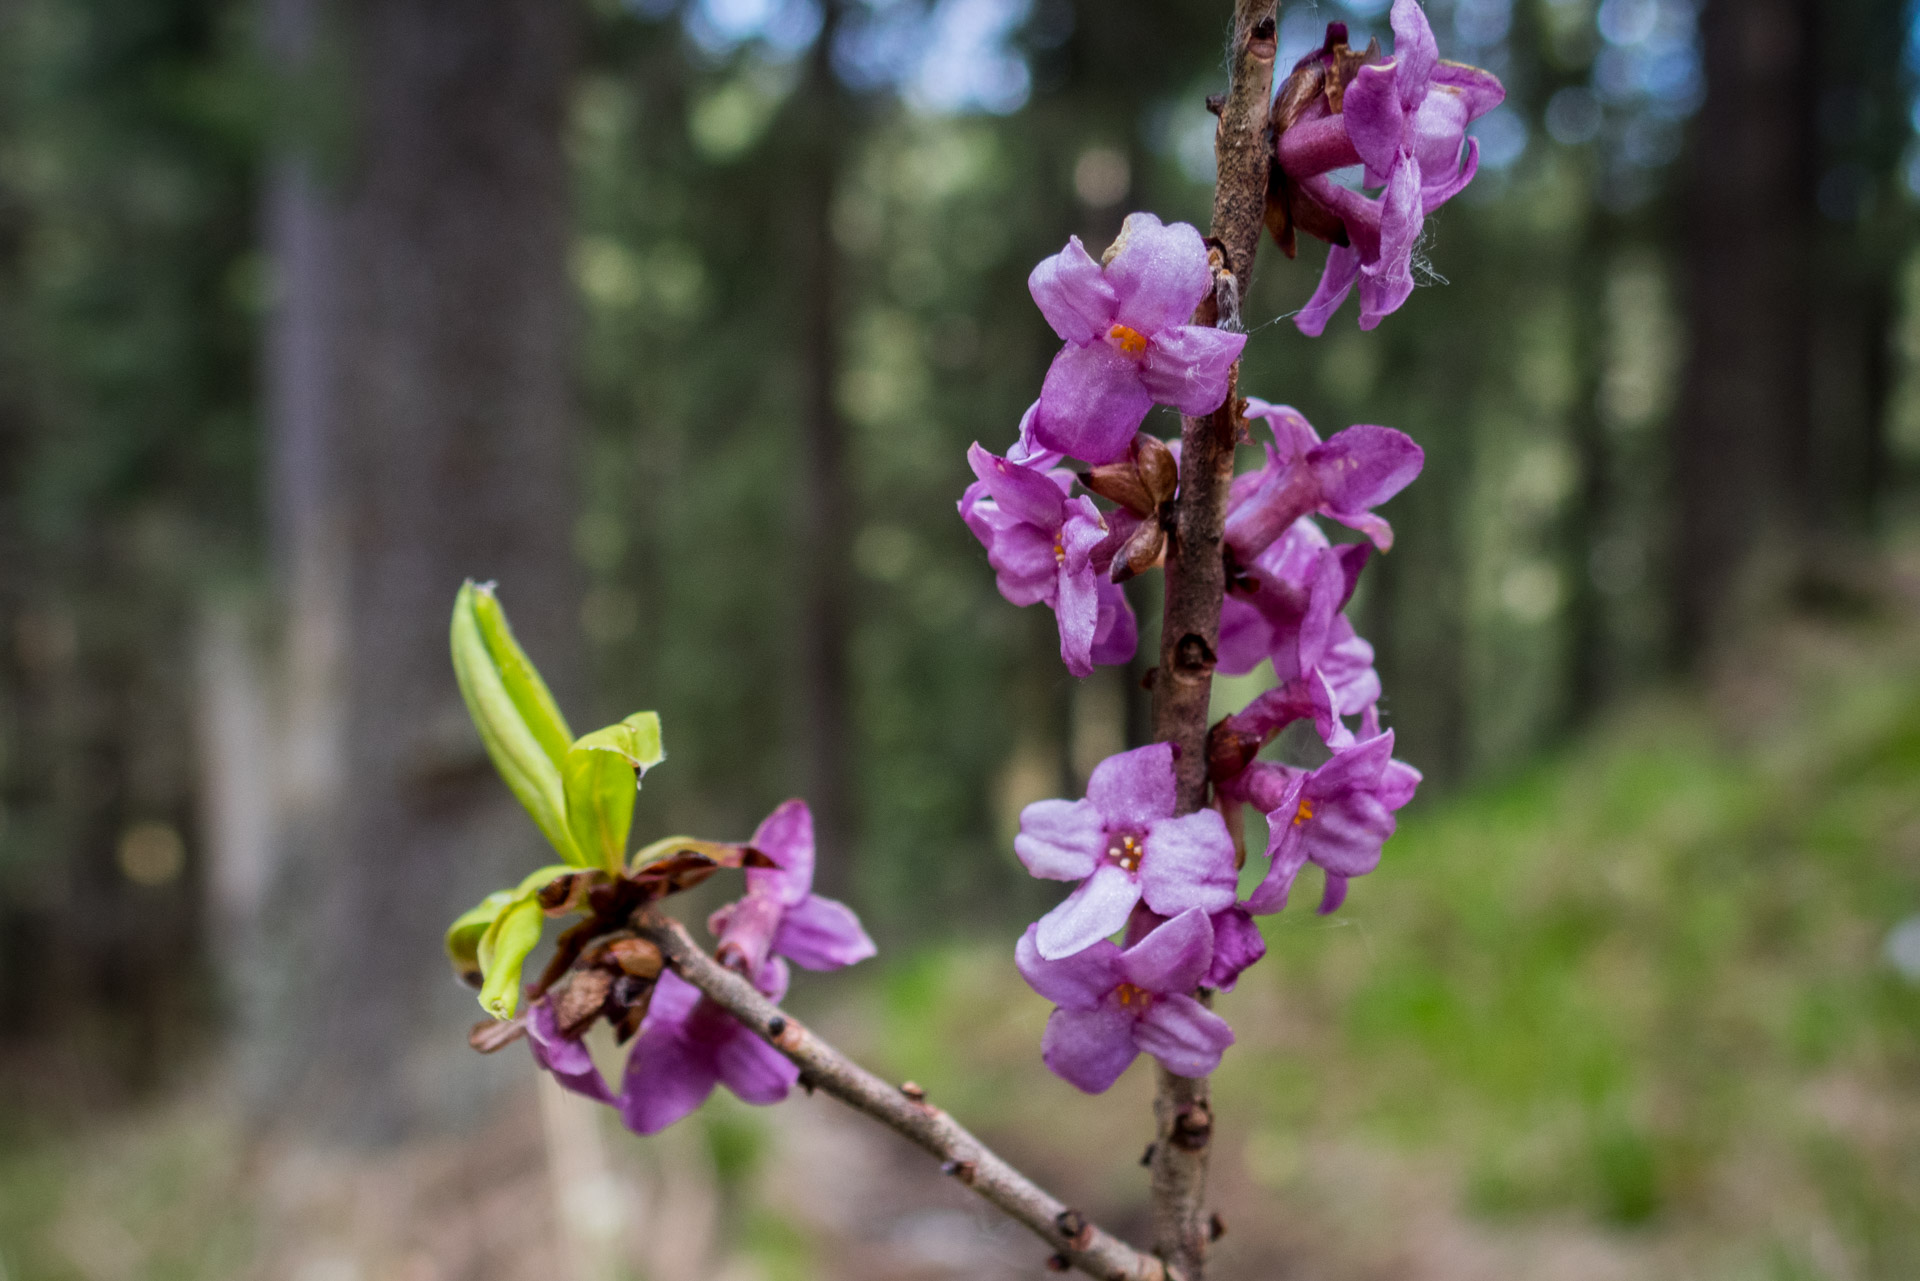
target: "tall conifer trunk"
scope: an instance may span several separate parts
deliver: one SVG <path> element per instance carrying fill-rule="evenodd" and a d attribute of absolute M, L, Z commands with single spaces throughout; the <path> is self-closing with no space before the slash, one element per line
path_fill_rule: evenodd
<path fill-rule="evenodd" d="M 269 196 L 269 237 L 281 294 L 267 355 L 277 534 L 287 605 L 288 726 L 278 870 L 269 913 L 273 977 L 256 1009 L 254 1079 L 259 1096 L 341 1137 L 384 1138 L 436 1122 L 470 1102 L 490 1072 L 458 1035 L 479 1009 L 437 963 L 440 932 L 451 915 L 540 860 L 536 835 L 492 773 L 461 705 L 449 665 L 446 618 L 462 578 L 497 579 L 527 650 L 562 682 L 579 670 L 576 591 L 568 545 L 577 479 L 570 403 L 567 178 L 561 135 L 576 21 L 569 4 L 547 0 L 359 0 L 329 8 L 314 0 L 270 0 L 271 29 L 289 65 L 344 66 L 345 83 L 322 85 L 356 107 L 339 150 L 283 160 Z M 337 39 L 338 60 L 312 55 Z"/>

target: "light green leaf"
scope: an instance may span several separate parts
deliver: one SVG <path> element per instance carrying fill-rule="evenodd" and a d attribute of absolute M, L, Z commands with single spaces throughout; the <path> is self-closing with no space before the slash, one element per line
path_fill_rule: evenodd
<path fill-rule="evenodd" d="M 474 976 L 476 983 L 483 972 L 479 957 L 479 945 L 487 930 L 508 907 L 518 902 L 536 900 L 541 889 L 559 877 L 572 874 L 577 870 L 567 865 L 548 865 L 525 877 L 514 889 L 495 891 L 455 920 L 446 931 L 445 944 L 450 961 L 462 976 Z"/>
<path fill-rule="evenodd" d="M 539 942 L 545 917 L 537 901 L 529 897 L 513 903 L 498 915 L 480 939 L 477 952 L 484 979 L 479 998 L 482 1006 L 497 1019 L 511 1018 L 516 1011 L 520 997 L 521 975 L 526 959 Z"/>
<path fill-rule="evenodd" d="M 491 592 L 468 581 L 459 592 L 452 618 L 451 643 L 456 676 L 470 713 L 497 770 L 563 859 L 576 866 L 588 865 L 572 840 L 565 818 L 564 789 L 555 757 L 547 749 L 540 736 L 567 732 L 555 709 L 549 720 L 538 705 L 542 697 L 550 708 L 552 700 L 515 645 L 513 651 L 526 672 L 515 678 L 543 726 L 538 735 L 509 690 L 480 620 L 483 603 L 499 620 L 498 631 L 513 643 Z M 536 686 L 539 698 L 526 693 Z"/>
<path fill-rule="evenodd" d="M 517 642 L 491 583 L 472 587 L 472 609 L 502 683 L 522 719 L 557 769 L 562 763 L 573 736 L 561 712 L 536 668 Z"/>
<path fill-rule="evenodd" d="M 640 712 L 615 725 L 590 733 L 571 745 L 562 768 L 567 818 L 575 844 L 588 860 L 616 874 L 622 869 L 637 787 L 644 772 L 664 759 L 659 718 L 654 712 Z"/>

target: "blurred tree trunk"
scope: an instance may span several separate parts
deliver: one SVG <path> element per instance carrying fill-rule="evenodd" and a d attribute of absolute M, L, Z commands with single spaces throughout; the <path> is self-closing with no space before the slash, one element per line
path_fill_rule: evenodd
<path fill-rule="evenodd" d="M 1782 587 L 1808 516 L 1811 413 L 1809 236 L 1815 163 L 1810 49 L 1817 7 L 1813 0 L 1709 0 L 1701 20 L 1707 88 L 1691 155 L 1686 255 L 1690 264 L 1690 361 L 1674 440 L 1679 546 L 1675 567 L 1675 648 L 1680 662 L 1693 663 L 1714 645 L 1748 600 L 1762 599 Z"/>
<path fill-rule="evenodd" d="M 848 114 L 846 96 L 832 66 L 832 50 L 842 11 L 840 0 L 826 0 L 821 31 L 808 60 L 806 79 L 795 106 L 800 140 L 794 151 L 803 401 L 803 485 L 800 496 L 803 613 L 800 652 L 802 691 L 802 747 L 808 798 L 822 854 L 818 873 L 822 892 L 848 898 L 854 881 L 856 841 L 848 648 L 851 603 L 848 582 L 854 511 L 843 420 L 837 403 L 841 350 L 839 327 L 843 278 L 833 228 L 833 207 L 843 165 Z"/>
<path fill-rule="evenodd" d="M 380 1139 L 441 1122 L 473 1103 L 489 1073 L 460 1035 L 479 1009 L 447 974 L 438 939 L 449 917 L 541 858 L 537 835 L 489 768 L 452 680 L 445 632 L 453 594 L 464 577 L 496 578 L 522 640 L 568 705 L 581 668 L 570 544 L 577 466 L 570 404 L 567 171 L 560 138 L 575 36 L 572 6 L 552 0 L 349 0 L 269 0 L 270 37 L 290 64 L 326 65 L 314 52 L 337 38 L 350 115 L 343 155 L 283 159 L 269 194 L 268 233 L 281 293 L 267 355 L 280 575 L 287 592 L 287 718 L 280 851 L 268 919 L 274 980 L 256 1006 L 252 1083 L 258 1099 L 327 1134 Z"/>

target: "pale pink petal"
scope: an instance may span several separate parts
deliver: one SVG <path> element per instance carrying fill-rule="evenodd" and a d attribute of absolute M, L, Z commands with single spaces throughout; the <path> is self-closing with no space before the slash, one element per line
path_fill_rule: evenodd
<path fill-rule="evenodd" d="M 1146 991 L 1165 994 L 1191 992 L 1202 980 L 1211 966 L 1213 954 L 1213 930 L 1207 914 L 1197 909 L 1188 909 L 1168 919 L 1118 956 L 1117 967 L 1123 980 Z"/>
<path fill-rule="evenodd" d="M 1155 997 L 1144 1016 L 1132 1027 L 1133 1041 L 1137 1048 L 1158 1060 L 1168 1071 L 1180 1076 L 1203 1077 L 1216 1070 L 1224 1050 L 1234 1042 L 1234 1034 L 1226 1021 L 1188 995 Z"/>
<path fill-rule="evenodd" d="M 1092 1010 L 1057 1009 L 1050 1018 L 1043 1036 L 1042 1057 L 1047 1066 L 1063 1079 L 1087 1093 L 1101 1093 L 1110 1087 L 1137 1056 L 1133 1015 L 1112 1001 Z"/>
<path fill-rule="evenodd" d="M 1117 303 L 1113 288 L 1105 278 L 1099 263 L 1092 259 L 1076 235 L 1060 253 L 1044 259 L 1029 276 L 1030 293 L 1057 335 L 1070 344 L 1084 345 L 1104 336 L 1112 323 Z"/>
<path fill-rule="evenodd" d="M 1090 774 L 1086 797 L 1111 825 L 1143 828 L 1152 820 L 1172 815 L 1177 804 L 1172 745 L 1165 743 L 1154 743 L 1106 758 Z"/>
<path fill-rule="evenodd" d="M 1460 95 L 1466 101 L 1466 117 L 1469 122 L 1489 113 L 1504 101 L 1506 92 L 1497 77 L 1483 69 L 1455 62 L 1438 61 L 1433 72 L 1430 94 L 1444 90 Z"/>
<path fill-rule="evenodd" d="M 1038 949 L 1036 925 L 1029 925 L 1016 948 L 1016 966 L 1023 977 L 1038 994 L 1064 1008 L 1086 1010 L 1096 1008 L 1121 981 L 1117 968 L 1120 949 L 1105 938 L 1078 952 L 1052 960 L 1041 957 Z"/>
<path fill-rule="evenodd" d="M 1028 804 L 1022 811 L 1014 846 L 1016 855 L 1032 876 L 1044 879 L 1077 880 L 1089 876 L 1107 850 L 1108 840 L 1101 811 L 1091 801 L 1051 799 Z"/>
<path fill-rule="evenodd" d="M 1042 957 L 1051 960 L 1078 952 L 1119 931 L 1141 896 L 1140 883 L 1115 863 L 1103 863 L 1066 899 L 1038 922 L 1036 944 Z"/>
<path fill-rule="evenodd" d="M 1230 368 L 1245 346 L 1247 335 L 1203 326 L 1179 325 L 1160 331 L 1150 340 L 1139 374 L 1141 383 L 1156 402 L 1171 405 L 1190 416 L 1202 416 L 1216 410 L 1226 399 Z"/>
<path fill-rule="evenodd" d="M 1363 264 L 1360 283 L 1360 327 L 1370 331 L 1406 301 L 1414 287 L 1410 263 L 1425 221 L 1420 195 L 1420 170 L 1417 160 L 1404 152 L 1395 166 L 1381 199 L 1380 257 L 1375 262 Z"/>
<path fill-rule="evenodd" d="M 1139 871 L 1143 898 L 1155 912 L 1172 917 L 1192 907 L 1210 913 L 1232 904 L 1237 883 L 1235 848 L 1220 813 L 1208 808 L 1180 817 L 1156 820 L 1149 827 Z"/>
<path fill-rule="evenodd" d="M 1164 226 L 1153 214 L 1135 213 L 1128 215 L 1105 273 L 1117 299 L 1115 321 L 1149 337 L 1170 326 L 1184 325 L 1213 286 L 1205 244 L 1197 230 L 1184 222 Z"/>

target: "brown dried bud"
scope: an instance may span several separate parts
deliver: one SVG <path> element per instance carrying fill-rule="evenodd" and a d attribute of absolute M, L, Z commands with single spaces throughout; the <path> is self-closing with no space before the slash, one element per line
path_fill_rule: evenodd
<path fill-rule="evenodd" d="M 587 910 L 588 893 L 603 877 L 596 871 L 584 871 L 558 877 L 537 890 L 537 898 L 544 913 L 550 916 Z"/>
<path fill-rule="evenodd" d="M 1045 1262 L 1045 1266 L 1048 1271 L 1062 1273 L 1069 1271 L 1072 1265 L 1070 1260 L 1064 1253 L 1054 1253 Z"/>
<path fill-rule="evenodd" d="M 664 958 L 658 946 L 648 940 L 632 936 L 619 936 L 610 941 L 606 950 L 608 960 L 624 974 L 643 979 L 656 979 L 664 967 Z"/>
<path fill-rule="evenodd" d="M 1194 1104 L 1181 1112 L 1175 1121 L 1170 1139 L 1175 1146 L 1187 1151 L 1198 1151 L 1206 1148 L 1210 1140 L 1212 1120 L 1210 1110 L 1203 1104 Z"/>
<path fill-rule="evenodd" d="M 1223 718 L 1210 729 L 1207 744 L 1208 777 L 1217 783 L 1238 776 L 1252 763 L 1263 745 L 1257 736 L 1241 733 L 1229 728 L 1230 718 Z"/>
<path fill-rule="evenodd" d="M 1160 564 L 1164 555 L 1166 544 L 1165 530 L 1157 520 L 1144 520 L 1140 524 L 1116 553 L 1109 574 L 1112 582 L 1121 583 Z"/>
<path fill-rule="evenodd" d="M 487 1019 L 476 1024 L 469 1031 L 469 1045 L 482 1054 L 492 1054 L 527 1035 L 524 1017 L 506 1020 Z"/>
<path fill-rule="evenodd" d="M 563 1037 L 574 1037 L 601 1013 L 614 986 L 614 976 L 604 969 L 592 968 L 576 971 L 571 980 L 551 997 L 556 1026 Z"/>
<path fill-rule="evenodd" d="M 917 1083 L 912 1081 L 902 1082 L 899 1088 L 902 1095 L 916 1103 L 924 1102 L 926 1095 L 925 1090 Z"/>
<path fill-rule="evenodd" d="M 1218 1212 L 1211 1214 L 1209 1221 L 1209 1241 L 1219 1241 L 1226 1233 L 1227 1229 L 1224 1219 Z"/>

